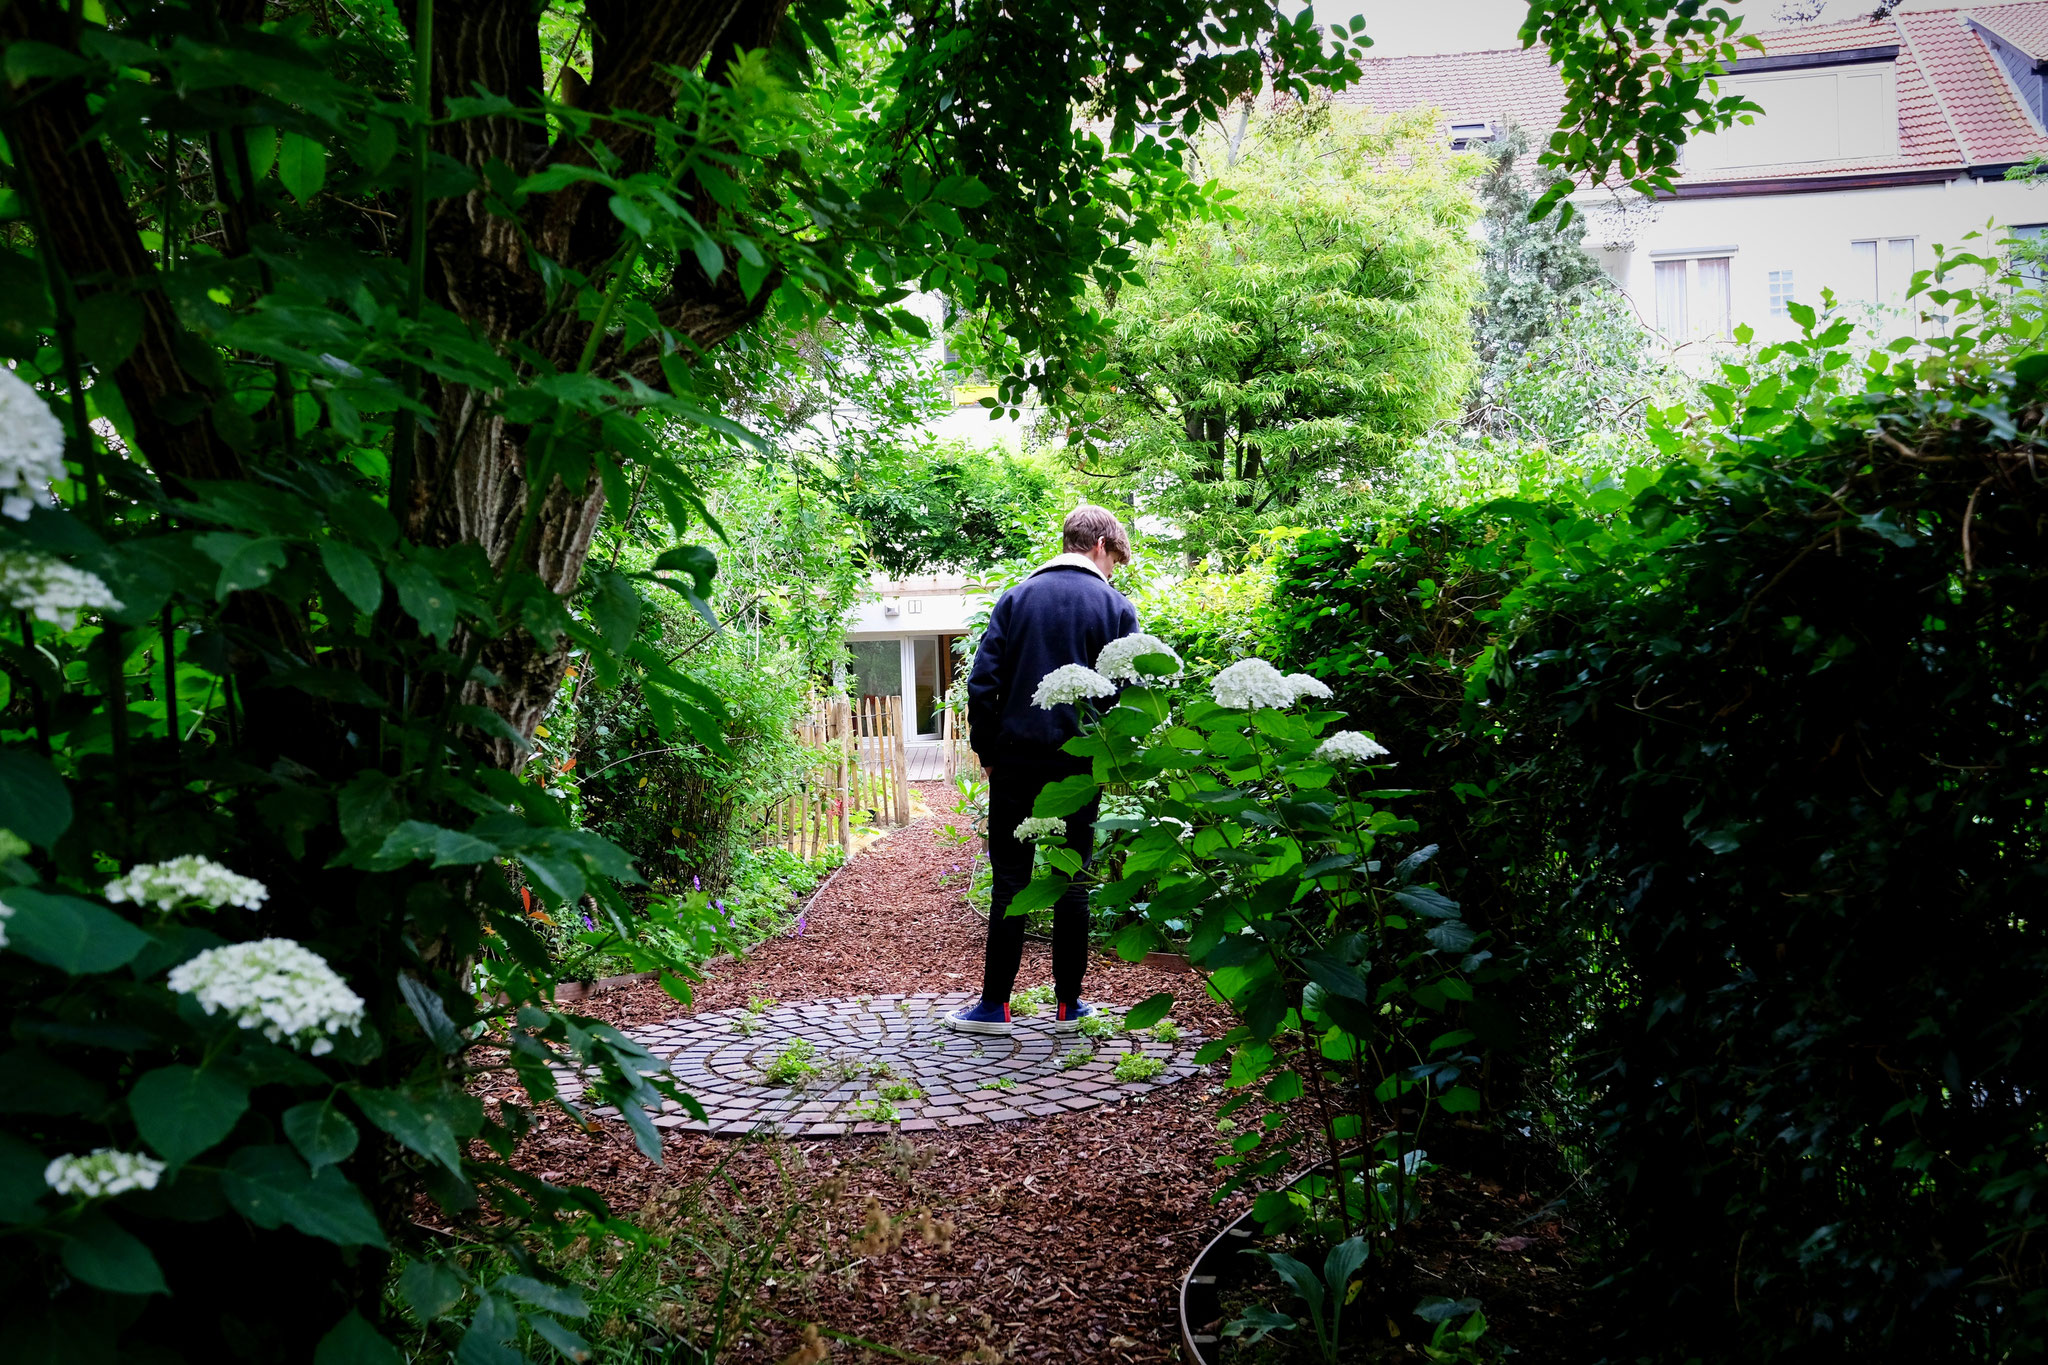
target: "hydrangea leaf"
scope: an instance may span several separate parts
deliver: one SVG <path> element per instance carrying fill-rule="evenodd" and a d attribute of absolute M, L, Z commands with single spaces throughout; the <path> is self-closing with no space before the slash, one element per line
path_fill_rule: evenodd
<path fill-rule="evenodd" d="M 176 1064 L 155 1069 L 141 1077 L 129 1095 L 128 1106 L 144 1141 L 171 1165 L 181 1165 L 225 1139 L 248 1107 L 249 1092 L 242 1084 L 221 1072 Z"/>
<path fill-rule="evenodd" d="M 81 899 L 25 888 L 12 888 L 0 894 L 0 898 L 13 912 L 6 920 L 7 948 L 73 975 L 109 972 L 130 962 L 151 942 L 148 934 L 106 908 Z"/>
<path fill-rule="evenodd" d="M 62 1245 L 61 1259 L 65 1269 L 82 1282 L 113 1293 L 133 1295 L 169 1293 L 160 1266 L 146 1245 L 119 1225 L 104 1211 L 93 1212 L 72 1226 Z"/>

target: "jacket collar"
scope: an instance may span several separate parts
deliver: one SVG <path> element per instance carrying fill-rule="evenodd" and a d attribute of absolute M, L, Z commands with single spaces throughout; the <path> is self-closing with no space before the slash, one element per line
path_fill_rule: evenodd
<path fill-rule="evenodd" d="M 1107 582 L 1107 577 L 1097 565 L 1085 555 L 1077 553 L 1067 552 L 1055 556 L 1033 572 L 1033 576 L 1051 569 L 1065 567 L 1073 567 L 1085 569 Z"/>

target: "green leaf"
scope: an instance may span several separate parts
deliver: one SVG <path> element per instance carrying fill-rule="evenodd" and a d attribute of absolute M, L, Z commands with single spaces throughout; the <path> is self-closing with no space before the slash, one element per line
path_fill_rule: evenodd
<path fill-rule="evenodd" d="M 1054 874 L 1038 876 L 1018 892 L 1005 910 L 1005 915 L 1026 915 L 1051 908 L 1067 890 L 1070 884 L 1067 878 Z"/>
<path fill-rule="evenodd" d="M 627 576 L 614 570 L 598 574 L 596 589 L 588 608 L 592 620 L 612 654 L 623 654 L 631 644 L 642 614 L 644 604 Z"/>
<path fill-rule="evenodd" d="M 217 1070 L 203 1070 L 178 1063 L 149 1071 L 136 1082 L 127 1101 L 142 1138 L 169 1164 L 181 1165 L 225 1139 L 248 1108 L 249 1092 L 242 1084 Z"/>
<path fill-rule="evenodd" d="M 353 1154 L 359 1144 L 359 1133 L 354 1123 L 337 1107 L 335 1094 L 319 1100 L 305 1102 L 284 1111 L 282 1122 L 286 1135 L 313 1171 L 344 1161 Z"/>
<path fill-rule="evenodd" d="M 385 1238 L 362 1194 L 331 1165 L 312 1173 L 287 1146 L 245 1146 L 234 1154 L 222 1179 L 222 1190 L 235 1209 L 261 1228 L 271 1229 L 287 1223 L 308 1235 L 342 1245 L 386 1246 Z"/>
<path fill-rule="evenodd" d="M 280 183 L 302 206 L 318 193 L 324 183 L 326 152 L 322 143 L 297 133 L 287 131 L 283 136 L 276 161 Z"/>
<path fill-rule="evenodd" d="M 106 1212 L 97 1209 L 67 1229 L 60 1253 L 61 1264 L 76 1279 L 109 1292 L 130 1295 L 169 1293 L 157 1260 L 145 1244 L 117 1224 Z"/>
<path fill-rule="evenodd" d="M 588 1316 L 589 1308 L 582 1295 L 572 1287 L 552 1285 L 524 1275 L 505 1275 L 491 1286 L 494 1292 L 506 1293 L 525 1303 L 552 1313 L 578 1318 Z"/>
<path fill-rule="evenodd" d="M 1147 998 L 1131 1008 L 1125 1016 L 1125 1023 L 1128 1029 L 1147 1029 L 1166 1016 L 1176 1002 L 1171 992 L 1160 992 Z"/>
<path fill-rule="evenodd" d="M 372 613 L 382 604 L 383 586 L 375 564 L 362 550 L 344 541 L 327 539 L 319 542 L 319 550 L 324 568 L 342 594 L 361 612 Z"/>
<path fill-rule="evenodd" d="M 1481 1097 L 1476 1089 L 1460 1086 L 1446 1091 L 1438 1099 L 1438 1103 L 1445 1113 L 1468 1113 L 1477 1112 L 1481 1106 Z"/>
<path fill-rule="evenodd" d="M 1040 791 L 1033 804 L 1032 816 L 1042 818 L 1065 817 L 1077 813 L 1098 796 L 1100 788 L 1093 778 L 1085 775 L 1075 775 L 1050 783 Z"/>
<path fill-rule="evenodd" d="M 70 827 L 74 812 L 68 790 L 48 760 L 24 749 L 0 749 L 0 829 L 6 829 L 35 845 L 48 848 Z"/>
<path fill-rule="evenodd" d="M 1459 911 L 1459 903 L 1448 898 L 1433 888 L 1425 886 L 1409 886 L 1394 892 L 1394 900 L 1415 912 L 1434 918 L 1447 919 L 1456 917 Z"/>
<path fill-rule="evenodd" d="M 401 1091 L 365 1089 L 351 1090 L 351 1098 L 364 1115 L 385 1132 L 421 1156 L 438 1162 L 458 1177 L 462 1177 L 460 1145 L 446 1115 L 438 1106 L 420 1103 Z"/>
<path fill-rule="evenodd" d="M 196 536 L 193 543 L 201 552 L 222 567 L 214 589 L 216 600 L 224 600 L 233 592 L 251 590 L 265 586 L 287 561 L 287 549 L 284 541 L 274 537 L 252 537 L 230 532 L 213 532 Z"/>
<path fill-rule="evenodd" d="M 144 323 L 144 313 L 141 303 L 133 296 L 125 293 L 101 292 L 82 299 L 77 306 L 75 326 L 78 344 L 103 372 L 110 372 L 127 359 L 141 339 Z"/>
<path fill-rule="evenodd" d="M 29 1219 L 43 1196 L 50 1193 L 44 1174 L 48 1159 L 41 1150 L 10 1134 L 0 1132 L 0 1223 L 18 1223 Z"/>
<path fill-rule="evenodd" d="M 423 633 L 435 639 L 445 650 L 452 635 L 457 617 L 457 609 L 454 594 L 429 570 L 416 562 L 404 561 L 389 566 L 388 575 L 397 589 L 401 607 L 417 621 Z"/>
<path fill-rule="evenodd" d="M 110 971 L 130 963 L 151 941 L 150 935 L 104 907 L 76 898 L 19 887 L 0 892 L 0 898 L 13 912 L 5 922 L 9 949 L 75 976 Z"/>
<path fill-rule="evenodd" d="M 397 977 L 400 991 L 409 1008 L 435 1046 L 445 1054 L 453 1055 L 461 1050 L 463 1041 L 442 1000 L 433 990 L 412 976 L 402 973 Z"/>
<path fill-rule="evenodd" d="M 466 1281 L 459 1271 L 444 1263 L 416 1259 L 407 1265 L 399 1280 L 399 1292 L 422 1325 L 445 1315 L 460 1302 L 464 1294 Z"/>
<path fill-rule="evenodd" d="M 316 1349 L 313 1365 L 404 1365 L 405 1357 L 357 1312 L 353 1310 L 321 1339 Z"/>

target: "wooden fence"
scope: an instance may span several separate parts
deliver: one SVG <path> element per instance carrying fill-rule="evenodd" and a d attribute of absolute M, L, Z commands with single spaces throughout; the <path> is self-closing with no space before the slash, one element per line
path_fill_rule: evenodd
<path fill-rule="evenodd" d="M 808 858 L 816 856 L 831 842 L 852 853 L 855 812 L 866 812 L 868 825 L 904 825 L 910 821 L 909 769 L 901 698 L 896 696 L 863 696 L 853 702 L 835 698 L 796 726 L 796 737 L 812 758 L 800 777 L 798 790 L 769 809 L 765 841 Z"/>

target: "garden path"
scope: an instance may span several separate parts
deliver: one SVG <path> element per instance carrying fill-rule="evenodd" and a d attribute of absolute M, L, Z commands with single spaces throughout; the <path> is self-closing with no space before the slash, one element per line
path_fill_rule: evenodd
<path fill-rule="evenodd" d="M 821 1269 L 842 1263 L 868 1200 L 893 1215 L 924 1209 L 952 1224 L 952 1237 L 932 1246 L 915 1236 L 836 1275 L 784 1271 L 761 1290 L 762 1330 L 727 1355 L 731 1361 L 778 1361 L 793 1349 L 800 1321 L 888 1344 L 913 1359 L 953 1361 L 984 1349 L 1007 1361 L 1164 1362 L 1178 1358 L 1177 1283 L 1201 1245 L 1242 1203 L 1212 1204 L 1216 1158 L 1230 1150 L 1214 1110 L 1224 1098 L 1219 1068 L 1149 1093 L 1122 1094 L 1092 1108 L 1017 1121 L 792 1141 L 738 1141 L 668 1126 L 662 1169 L 644 1161 L 620 1122 L 583 1130 L 559 1115 L 546 1116 L 522 1154 L 536 1174 L 593 1185 L 620 1211 L 646 1222 L 713 1201 L 727 1227 L 788 1228 L 789 1263 Z M 693 1019 L 726 1016 L 763 996 L 794 1007 L 857 995 L 954 997 L 978 979 L 985 923 L 963 900 L 972 850 L 941 832 L 958 818 L 940 814 L 914 821 L 847 865 L 805 909 L 801 931 L 762 945 L 745 959 L 715 965 L 697 989 Z M 1188 1031 L 1220 1035 L 1229 1015 L 1204 997 L 1194 977 L 1099 958 L 1089 964 L 1088 998 L 1124 1008 L 1164 989 L 1180 997 L 1172 1016 Z M 679 1006 L 651 982 L 590 998 L 577 1008 L 630 1029 L 671 1027 Z M 666 1311 L 659 1306 L 599 1310 L 598 1331 L 632 1336 Z M 1021 986 L 1050 979 L 1048 946 L 1028 943 Z M 924 786 L 928 807 L 944 813 L 954 796 L 945 783 Z M 893 1359 L 842 1344 L 832 1360 Z"/>

